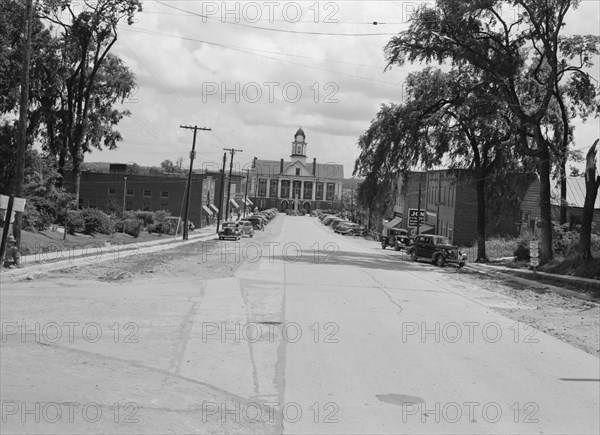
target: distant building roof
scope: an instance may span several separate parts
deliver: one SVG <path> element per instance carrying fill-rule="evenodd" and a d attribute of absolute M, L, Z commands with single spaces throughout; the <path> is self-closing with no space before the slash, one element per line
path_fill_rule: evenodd
<path fill-rule="evenodd" d="M 328 178 L 343 179 L 343 165 L 332 163 L 317 163 L 315 176 L 318 178 Z M 281 161 L 273 160 L 265 160 L 257 159 L 255 169 L 259 176 L 265 176 L 274 177 L 281 174 Z M 283 167 L 284 171 L 295 162 L 285 161 Z M 305 166 L 312 174 L 313 171 L 313 163 L 306 163 Z"/>
<path fill-rule="evenodd" d="M 583 208 L 584 206 L 586 194 L 586 185 L 584 177 L 567 177 L 567 197 L 566 199 L 569 206 L 574 207 Z M 553 205 L 560 205 L 560 185 L 554 187 L 551 197 L 551 201 Z M 594 209 L 600 209 L 600 195 L 597 195 Z"/>

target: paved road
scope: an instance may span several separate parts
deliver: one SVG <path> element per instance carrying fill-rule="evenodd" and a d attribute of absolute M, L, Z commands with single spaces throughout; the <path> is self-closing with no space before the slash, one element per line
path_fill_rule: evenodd
<path fill-rule="evenodd" d="M 515 301 L 454 280 L 455 268 L 438 269 L 430 265 L 399 261 L 399 253 L 378 248 L 373 242 L 335 235 L 314 218 L 281 216 L 253 239 L 205 244 L 197 255 L 198 268 L 214 259 L 243 263 L 232 278 L 199 280 L 193 268 L 178 277 L 153 276 L 119 284 L 68 280 L 1 285 L 2 339 L 1 367 L 2 433 L 186 433 L 599 433 L 600 367 L 598 358 L 495 313 L 491 308 L 515 305 Z"/>

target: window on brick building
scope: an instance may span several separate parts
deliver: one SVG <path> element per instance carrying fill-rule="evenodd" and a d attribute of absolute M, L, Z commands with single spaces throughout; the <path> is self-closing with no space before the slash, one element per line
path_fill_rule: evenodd
<path fill-rule="evenodd" d="M 323 200 L 323 184 L 325 183 L 319 182 L 316 183 L 316 188 L 315 199 L 318 200 Z"/>
<path fill-rule="evenodd" d="M 84 206 L 84 200 L 83 198 L 79 198 L 79 202 L 78 205 L 79 209 L 82 209 Z"/>
<path fill-rule="evenodd" d="M 114 187 L 109 187 L 108 190 L 108 194 L 115 194 L 117 193 L 117 189 Z"/>
<path fill-rule="evenodd" d="M 143 205 L 143 211 L 150 211 L 150 203 L 148 202 L 144 202 Z"/>
<path fill-rule="evenodd" d="M 161 198 L 168 198 L 169 196 L 169 192 L 167 191 L 161 191 Z"/>
<path fill-rule="evenodd" d="M 289 198 L 290 194 L 290 180 L 282 180 L 281 183 L 281 197 L 284 198 Z"/>
<path fill-rule="evenodd" d="M 327 183 L 326 197 L 326 201 L 333 201 L 335 196 L 335 183 Z"/>
<path fill-rule="evenodd" d="M 272 179 L 270 180 L 269 193 L 269 197 L 274 198 L 278 197 L 277 196 L 278 184 L 278 180 L 276 179 Z"/>
<path fill-rule="evenodd" d="M 96 199 L 90 199 L 89 202 L 89 206 L 87 207 L 92 208 L 96 208 L 97 206 Z"/>
<path fill-rule="evenodd" d="M 301 198 L 301 181 L 295 180 L 293 182 L 293 192 L 292 197 L 295 198 Z"/>
<path fill-rule="evenodd" d="M 134 190 L 132 189 L 127 189 L 127 196 L 133 196 L 134 194 Z"/>
<path fill-rule="evenodd" d="M 306 199 L 312 199 L 313 185 L 313 183 L 311 182 L 305 182 L 304 185 L 304 194 L 303 198 Z"/>
<path fill-rule="evenodd" d="M 259 179 L 258 184 L 258 196 L 261 197 L 265 197 L 267 193 L 267 180 L 265 179 Z"/>
<path fill-rule="evenodd" d="M 168 203 L 163 202 L 163 203 L 160 204 L 160 210 L 168 210 Z"/>
<path fill-rule="evenodd" d="M 151 190 L 144 190 L 143 192 L 143 196 L 146 197 L 150 197 L 152 193 Z"/>
<path fill-rule="evenodd" d="M 296 168 L 296 176 L 300 176 L 300 168 Z"/>

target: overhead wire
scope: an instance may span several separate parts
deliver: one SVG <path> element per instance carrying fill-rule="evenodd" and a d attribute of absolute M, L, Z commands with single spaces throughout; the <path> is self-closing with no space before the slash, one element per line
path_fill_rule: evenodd
<path fill-rule="evenodd" d="M 257 30 L 277 32 L 281 33 L 300 34 L 312 35 L 333 36 L 351 36 L 355 37 L 364 36 L 389 36 L 397 34 L 395 33 L 346 33 L 324 32 L 301 31 L 295 30 L 271 28 L 259 26 L 255 26 L 243 23 L 219 20 L 220 19 L 184 9 L 171 5 L 169 5 L 161 1 L 155 0 L 155 2 L 164 6 L 183 12 L 206 19 L 210 19 L 226 24 L 234 25 Z"/>

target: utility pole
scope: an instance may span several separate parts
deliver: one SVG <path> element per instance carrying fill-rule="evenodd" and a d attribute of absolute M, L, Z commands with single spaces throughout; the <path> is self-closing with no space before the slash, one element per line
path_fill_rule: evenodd
<path fill-rule="evenodd" d="M 417 218 L 416 235 L 419 235 L 420 227 L 420 218 L 421 212 L 420 214 L 421 208 L 421 177 L 419 174 L 419 182 L 418 199 Z"/>
<path fill-rule="evenodd" d="M 235 152 L 243 152 L 243 150 L 240 150 L 232 148 L 223 148 L 223 150 L 228 151 L 231 153 L 231 157 L 229 173 L 228 187 L 227 196 L 226 212 L 225 215 L 227 219 L 229 215 L 230 190 L 231 190 L 232 171 L 233 165 L 233 160 Z"/>
<path fill-rule="evenodd" d="M 183 126 L 183 125 L 179 128 L 188 129 L 194 129 L 193 142 L 192 149 L 190 153 L 190 166 L 186 188 L 185 194 L 184 213 L 183 240 L 188 240 L 188 226 L 189 206 L 191 187 L 192 177 L 193 161 L 195 157 L 195 148 L 197 131 L 200 130 L 207 131 L 211 131 L 211 128 L 200 127 L 194 126 Z"/>
<path fill-rule="evenodd" d="M 13 192 L 15 197 L 23 197 L 24 174 L 25 157 L 27 142 L 28 107 L 29 99 L 31 51 L 31 45 L 33 21 L 33 0 L 27 0 L 24 19 L 25 25 L 24 32 L 22 65 L 20 82 L 21 86 L 17 140 L 16 167 Z M 16 213 L 13 229 L 13 234 L 17 242 L 17 246 L 20 250 L 21 244 L 21 231 L 22 213 Z"/>
<path fill-rule="evenodd" d="M 223 158 L 223 165 L 221 173 L 221 182 L 219 196 L 219 203 L 217 221 L 216 232 L 219 233 L 220 222 L 223 215 L 223 200 L 224 194 L 225 174 L 225 170 L 227 155 L 225 151 Z"/>
<path fill-rule="evenodd" d="M 247 169 L 246 184 L 245 188 L 245 192 L 244 211 L 244 217 L 246 217 L 246 210 L 248 198 L 248 193 L 249 175 L 249 169 Z"/>

